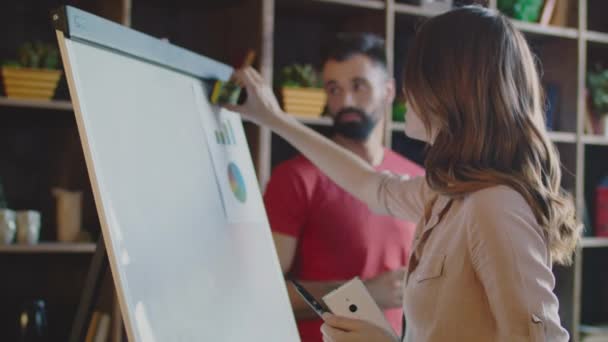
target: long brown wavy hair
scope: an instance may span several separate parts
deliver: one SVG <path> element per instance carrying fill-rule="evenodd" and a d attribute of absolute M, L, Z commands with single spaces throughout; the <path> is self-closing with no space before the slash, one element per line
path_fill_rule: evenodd
<path fill-rule="evenodd" d="M 557 150 L 549 139 L 545 128 L 543 98 L 535 59 L 523 35 L 515 29 L 508 19 L 495 11 L 476 6 L 465 6 L 430 19 L 421 25 L 407 56 L 404 78 L 406 99 L 414 105 L 430 136 L 432 127 L 436 134 L 433 144 L 428 148 L 425 162 L 427 183 L 437 192 L 453 197 L 459 196 L 496 185 L 507 185 L 520 193 L 531 207 L 538 222 L 545 231 L 552 259 L 561 264 L 569 264 L 580 235 L 581 226 L 576 222 L 573 202 L 570 196 L 561 189 L 561 169 Z"/>

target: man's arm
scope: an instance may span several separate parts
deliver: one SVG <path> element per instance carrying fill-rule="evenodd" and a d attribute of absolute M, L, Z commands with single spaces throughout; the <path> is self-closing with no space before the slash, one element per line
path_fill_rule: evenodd
<path fill-rule="evenodd" d="M 291 269 L 297 248 L 297 238 L 288 235 L 279 233 L 273 233 L 273 237 L 282 271 L 286 277 Z M 296 319 L 313 319 L 318 317 L 315 313 L 300 296 L 290 282 L 286 281 L 289 297 Z M 325 294 L 340 286 L 344 282 L 301 282 L 304 287 L 319 301 Z"/>
<path fill-rule="evenodd" d="M 405 271 L 404 269 L 397 269 L 397 270 L 385 272 L 374 278 L 364 282 L 374 299 L 382 309 L 394 308 L 402 306 L 402 283 Z M 277 233 L 273 233 L 273 239 L 275 244 L 283 274 L 286 275 L 290 272 L 296 252 L 298 240 L 294 237 L 285 234 Z M 289 297 L 296 319 L 312 319 L 317 318 L 316 314 L 300 296 L 290 282 L 286 281 Z M 345 281 L 313 282 L 300 282 L 318 301 L 325 295 L 345 283 Z"/>

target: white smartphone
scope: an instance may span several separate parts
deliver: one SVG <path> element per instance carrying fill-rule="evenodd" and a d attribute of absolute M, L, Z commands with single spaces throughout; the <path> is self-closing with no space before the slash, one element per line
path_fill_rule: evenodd
<path fill-rule="evenodd" d="M 332 313 L 341 316 L 368 321 L 386 330 L 396 337 L 396 334 L 392 327 L 386 319 L 382 311 L 378 306 L 370 294 L 362 281 L 357 276 L 355 278 L 329 293 L 322 298 L 325 303 Z"/>

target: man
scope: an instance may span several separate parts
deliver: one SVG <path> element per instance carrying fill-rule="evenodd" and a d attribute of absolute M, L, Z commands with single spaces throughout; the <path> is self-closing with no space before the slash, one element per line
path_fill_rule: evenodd
<path fill-rule="evenodd" d="M 276 166 L 265 193 L 264 199 L 282 269 L 287 278 L 299 280 L 315 297 L 319 298 L 356 276 L 364 280 L 369 291 L 381 308 L 385 310 L 386 317 L 399 334 L 401 327 L 402 283 L 410 251 L 410 246 L 415 228 L 413 224 L 374 214 L 362 203 L 341 189 L 302 155 Z M 383 147 L 382 140 L 387 111 L 395 96 L 395 82 L 388 74 L 383 39 L 370 34 L 339 34 L 324 57 L 323 74 L 324 87 L 327 94 L 327 105 L 333 119 L 333 141 L 352 152 L 378 169 L 416 176 L 423 174 L 423 168 Z M 320 328 L 322 322 L 288 283 L 288 291 L 303 342 L 322 342 Z"/>

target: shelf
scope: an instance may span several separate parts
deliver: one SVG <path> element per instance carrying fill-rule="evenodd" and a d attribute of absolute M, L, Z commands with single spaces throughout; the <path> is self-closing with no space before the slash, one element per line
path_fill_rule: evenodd
<path fill-rule="evenodd" d="M 557 37 L 564 38 L 574 39 L 578 38 L 579 34 L 577 29 L 571 28 L 560 27 L 527 22 L 511 19 L 511 21 L 516 28 L 523 32 L 541 35 Z"/>
<path fill-rule="evenodd" d="M 394 131 L 404 132 L 405 128 L 405 123 L 403 122 L 393 122 L 389 125 L 391 125 L 391 130 Z"/>
<path fill-rule="evenodd" d="M 608 335 L 608 324 L 596 325 L 581 324 L 580 327 L 580 332 L 584 334 L 589 334 L 587 335 L 592 336 L 601 335 L 603 339 L 607 333 Z M 605 342 L 605 339 L 600 340 Z"/>
<path fill-rule="evenodd" d="M 553 142 L 558 143 L 576 143 L 576 134 L 567 132 L 548 132 L 549 137 Z M 405 124 L 402 122 L 393 122 L 391 125 L 391 130 L 396 131 L 403 132 L 405 128 Z"/>
<path fill-rule="evenodd" d="M 307 117 L 292 115 L 295 118 L 300 122 L 305 124 L 323 126 L 330 126 L 332 125 L 332 121 L 330 118 L 326 117 Z"/>
<path fill-rule="evenodd" d="M 562 132 L 555 132 L 552 131 L 548 132 L 549 137 L 553 142 L 558 143 L 576 143 L 576 134 L 574 133 Z"/>
<path fill-rule="evenodd" d="M 598 43 L 603 44 L 608 44 L 608 33 L 597 32 L 591 31 L 586 31 L 584 35 L 585 39 L 590 42 Z"/>
<path fill-rule="evenodd" d="M 565 38 L 576 39 L 579 35 L 577 29 L 538 24 L 511 19 L 511 21 L 516 28 L 523 32 L 541 35 Z M 446 11 L 437 10 L 426 8 L 420 6 L 404 4 L 395 4 L 395 12 L 397 13 L 425 17 L 430 17 L 444 13 Z"/>
<path fill-rule="evenodd" d="M 608 238 L 600 237 L 584 237 L 586 238 L 582 238 L 581 245 L 584 248 L 593 248 L 608 247 Z"/>
<path fill-rule="evenodd" d="M 333 122 L 332 122 L 331 118 L 325 117 L 307 117 L 303 116 L 291 115 L 293 117 L 298 121 L 304 124 L 310 125 L 323 126 L 332 126 Z M 246 122 L 255 124 L 254 122 L 247 118 L 243 116 L 241 118 L 243 122 Z"/>
<path fill-rule="evenodd" d="M 36 108 L 46 109 L 53 110 L 59 110 L 72 111 L 73 107 L 71 101 L 63 100 L 45 100 L 23 99 L 15 99 L 4 97 L 0 97 L 0 106 L 13 107 Z"/>
<path fill-rule="evenodd" d="M 426 17 L 430 17 L 444 13 L 446 11 L 440 11 L 432 9 L 421 7 L 422 6 L 403 4 L 399 3 L 394 5 L 395 12 L 399 14 L 404 14 L 416 16 Z"/>
<path fill-rule="evenodd" d="M 384 1 L 372 0 L 313 0 L 317 2 L 344 5 L 354 7 L 374 9 L 384 9 L 385 5 Z"/>
<path fill-rule="evenodd" d="M 70 243 L 48 242 L 43 242 L 35 245 L 18 244 L 4 245 L 0 245 L 0 254 L 46 254 L 51 253 L 55 254 L 84 253 L 94 253 L 96 248 L 96 243 Z"/>
<path fill-rule="evenodd" d="M 584 135 L 582 138 L 583 143 L 587 145 L 603 145 L 608 146 L 608 137 L 604 136 L 596 135 Z"/>

